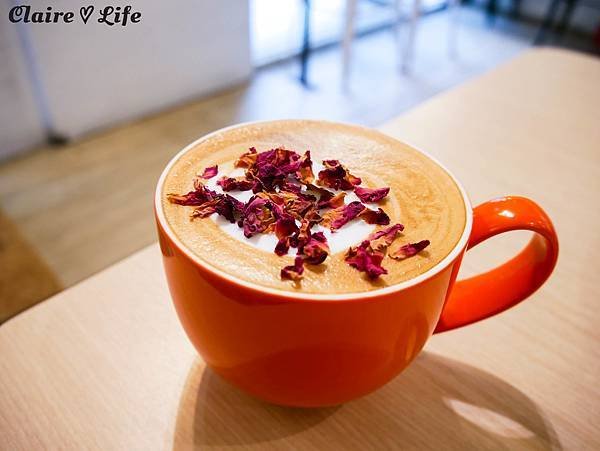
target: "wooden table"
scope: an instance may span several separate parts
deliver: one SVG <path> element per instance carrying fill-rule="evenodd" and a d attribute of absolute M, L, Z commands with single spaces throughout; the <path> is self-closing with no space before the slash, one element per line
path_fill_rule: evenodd
<path fill-rule="evenodd" d="M 255 401 L 226 384 L 207 369 L 185 337 L 169 299 L 157 247 L 153 245 L 0 326 L 0 450 L 65 449 L 128 450 L 214 448 L 332 449 L 409 448 L 442 449 L 467 448 L 600 449 L 600 365 L 599 251 L 600 240 L 600 62 L 592 58 L 556 50 L 535 50 L 384 125 L 382 130 L 425 149 L 446 163 L 461 178 L 475 203 L 504 194 L 524 194 L 537 200 L 553 218 L 563 245 L 558 265 L 552 279 L 527 302 L 504 314 L 472 326 L 433 337 L 414 364 L 391 383 L 368 397 L 334 408 L 315 410 L 280 408 Z M 478 271 L 511 254 L 526 237 L 514 233 L 471 251 L 464 265 L 468 271 Z"/>

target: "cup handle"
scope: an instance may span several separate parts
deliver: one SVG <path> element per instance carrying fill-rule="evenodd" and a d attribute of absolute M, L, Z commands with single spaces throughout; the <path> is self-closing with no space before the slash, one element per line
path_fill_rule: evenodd
<path fill-rule="evenodd" d="M 476 276 L 456 282 L 451 290 L 434 333 L 443 332 L 476 322 L 501 312 L 524 300 L 539 288 L 551 274 L 556 264 L 559 246 L 557 236 L 552 223 L 547 214 L 533 201 L 523 197 L 510 196 L 489 201 L 473 209 L 473 226 L 468 245 L 467 250 L 489 238 L 502 233 L 514 230 L 529 230 L 536 233 L 528 244 L 518 255 L 496 268 Z"/>

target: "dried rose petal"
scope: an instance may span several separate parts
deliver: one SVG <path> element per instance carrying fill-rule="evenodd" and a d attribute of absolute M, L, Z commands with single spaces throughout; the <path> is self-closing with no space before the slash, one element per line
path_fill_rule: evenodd
<path fill-rule="evenodd" d="M 284 212 L 282 208 L 276 205 L 273 205 L 273 209 L 274 215 L 276 219 L 274 231 L 278 239 L 288 237 L 295 233 L 299 230 L 294 218 L 288 213 Z"/>
<path fill-rule="evenodd" d="M 304 271 L 303 260 L 301 256 L 297 256 L 294 261 L 294 265 L 285 266 L 281 271 L 280 275 L 283 280 L 287 279 L 292 280 L 297 282 L 302 279 L 302 276 Z"/>
<path fill-rule="evenodd" d="M 227 202 L 231 205 L 234 212 L 234 213 L 239 214 L 243 214 L 243 213 L 245 209 L 245 204 L 228 194 L 225 194 L 224 197 L 226 202 Z"/>
<path fill-rule="evenodd" d="M 206 202 L 199 206 L 194 209 L 191 215 L 191 219 L 200 218 L 205 218 L 211 215 L 216 212 L 216 205 L 219 201 L 219 199 L 215 199 Z"/>
<path fill-rule="evenodd" d="M 252 191 L 255 195 L 262 192 L 267 189 L 266 188 L 260 179 L 250 171 L 246 171 L 246 177 L 253 182 Z"/>
<path fill-rule="evenodd" d="M 355 201 L 349 204 L 330 210 L 323 214 L 323 218 L 322 225 L 329 228 L 332 232 L 344 226 L 348 222 L 356 217 L 364 211 L 366 207 L 362 203 Z"/>
<path fill-rule="evenodd" d="M 317 209 L 313 206 L 304 214 L 304 219 L 308 221 L 313 225 L 322 222 L 322 218 Z"/>
<path fill-rule="evenodd" d="M 215 192 L 207 188 L 201 184 L 195 184 L 195 190 L 191 191 L 184 195 L 174 194 L 167 194 L 168 200 L 172 203 L 187 206 L 199 206 L 213 199 L 217 196 Z"/>
<path fill-rule="evenodd" d="M 402 224 L 395 224 L 391 226 L 372 233 L 367 237 L 367 241 L 369 241 L 371 248 L 378 251 L 382 251 L 389 247 L 398 235 L 403 231 L 404 227 Z"/>
<path fill-rule="evenodd" d="M 320 199 L 318 205 L 319 208 L 337 208 L 343 206 L 345 200 L 346 192 L 341 191 L 325 201 L 322 196 Z"/>
<path fill-rule="evenodd" d="M 301 220 L 313 206 L 316 199 L 315 197 L 307 194 L 280 190 L 278 193 L 262 192 L 257 194 L 257 196 L 269 199 L 279 206 L 298 220 Z"/>
<path fill-rule="evenodd" d="M 289 237 L 281 237 L 283 238 L 279 239 L 274 251 L 278 256 L 282 256 L 287 254 L 289 250 L 290 246 L 289 241 Z"/>
<path fill-rule="evenodd" d="M 205 168 L 203 172 L 199 177 L 203 179 L 209 179 L 217 175 L 218 171 L 218 166 L 216 165 L 214 166 Z"/>
<path fill-rule="evenodd" d="M 299 197 L 290 202 L 287 202 L 285 207 L 287 211 L 298 219 L 302 219 L 307 213 L 312 207 L 313 209 L 314 202 Z"/>
<path fill-rule="evenodd" d="M 303 218 L 299 230 L 294 236 L 295 240 L 292 242 L 296 245 L 294 247 L 300 248 L 306 244 L 310 239 L 311 235 L 310 228 L 314 225 L 308 218 Z"/>
<path fill-rule="evenodd" d="M 237 169 L 239 167 L 248 168 L 254 166 L 258 155 L 255 147 L 251 147 L 248 152 L 243 154 L 235 161 L 234 165 Z"/>
<path fill-rule="evenodd" d="M 285 180 L 281 186 L 281 190 L 283 191 L 292 192 L 298 194 L 302 193 L 301 192 L 301 185 L 292 183 L 289 181 Z"/>
<path fill-rule="evenodd" d="M 320 197 L 327 196 L 327 199 L 333 197 L 334 193 L 322 187 L 318 186 L 314 184 L 306 184 L 307 190 L 311 192 L 313 192 L 319 195 Z"/>
<path fill-rule="evenodd" d="M 231 196 L 222 194 L 218 196 L 218 201 L 215 206 L 216 213 L 222 216 L 230 222 L 232 223 L 236 222 L 236 214 L 240 214 L 242 212 L 242 208 L 239 201 Z"/>
<path fill-rule="evenodd" d="M 324 160 L 322 164 L 326 167 L 318 173 L 317 185 L 321 185 L 336 189 L 343 189 L 342 185 L 346 187 L 348 185 L 345 179 L 347 170 L 342 166 L 338 160 Z M 344 188 L 348 190 L 352 188 Z"/>
<path fill-rule="evenodd" d="M 258 171 L 258 175 L 261 179 L 265 179 L 277 177 L 281 177 L 284 175 L 277 166 L 273 164 L 268 161 L 260 161 L 260 156 L 264 154 L 259 154 L 259 158 L 256 165 Z"/>
<path fill-rule="evenodd" d="M 352 175 L 345 166 L 341 165 L 338 160 L 324 160 L 323 163 L 325 169 L 319 172 L 317 183 L 319 185 L 326 186 L 338 190 L 352 190 L 355 186 L 360 185 L 361 179 Z"/>
<path fill-rule="evenodd" d="M 312 168 L 312 162 L 309 149 L 307 150 L 300 160 L 300 165 L 297 174 L 298 178 L 302 183 L 307 184 L 311 184 L 314 179 L 314 174 Z"/>
<path fill-rule="evenodd" d="M 354 191 L 357 196 L 362 202 L 369 203 L 378 202 L 388 195 L 390 189 L 389 187 L 377 188 L 373 189 L 360 187 L 356 186 Z"/>
<path fill-rule="evenodd" d="M 198 207 L 192 213 L 192 218 L 204 218 L 215 212 L 224 217 L 231 222 L 235 222 L 235 215 L 243 213 L 243 204 L 227 194 L 219 194 L 207 188 L 200 182 L 196 179 L 194 183 L 196 189 L 184 195 L 168 194 L 168 198 L 170 202 L 187 206 L 194 206 Z"/>
<path fill-rule="evenodd" d="M 239 177 L 235 178 L 231 177 L 225 177 L 225 176 L 217 181 L 217 185 L 221 187 L 223 191 L 234 191 L 232 190 L 241 191 L 246 191 L 251 190 L 254 186 L 254 181 L 249 180 L 244 177 Z"/>
<path fill-rule="evenodd" d="M 383 252 L 377 251 L 372 249 L 369 244 L 369 241 L 365 240 L 359 246 L 351 247 L 347 252 L 345 256 L 345 261 L 351 266 L 362 272 L 365 272 L 369 278 L 374 279 L 378 278 L 380 275 L 387 274 L 387 270 L 380 265 L 384 257 Z"/>
<path fill-rule="evenodd" d="M 244 210 L 242 221 L 242 226 L 244 234 L 247 238 L 249 238 L 258 233 L 262 233 L 268 229 L 275 221 L 271 208 L 271 202 L 255 196 L 249 200 Z"/>
<path fill-rule="evenodd" d="M 341 191 L 337 194 L 324 188 L 311 184 L 307 184 L 308 191 L 314 192 L 319 195 L 319 197 L 317 205 L 318 209 L 329 208 L 337 208 L 344 205 L 344 200 L 347 192 Z"/>
<path fill-rule="evenodd" d="M 326 238 L 322 232 L 317 232 L 312 234 L 311 235 L 309 241 L 302 247 L 301 251 L 305 256 L 305 261 L 310 264 L 317 265 L 323 262 L 327 257 L 330 251 L 327 242 Z"/>
<path fill-rule="evenodd" d="M 297 248 L 301 251 L 302 247 L 309 242 L 311 237 L 311 233 L 310 229 L 316 224 L 320 222 L 322 219 L 315 209 L 313 208 L 305 213 L 304 217 L 300 218 L 300 226 L 298 231 L 289 237 L 288 241 L 290 246 Z"/>
<path fill-rule="evenodd" d="M 423 240 L 416 243 L 410 243 L 402 246 L 395 251 L 388 253 L 390 257 L 398 260 L 402 260 L 411 257 L 415 255 L 424 249 L 430 244 L 430 240 Z"/>
<path fill-rule="evenodd" d="M 298 169 L 300 164 L 299 155 L 293 152 L 282 149 L 276 149 L 258 154 L 257 162 L 254 167 L 250 168 L 246 172 L 247 177 L 256 179 L 260 184 L 263 190 L 272 191 L 276 188 L 283 185 L 289 175 L 293 175 Z"/>
<path fill-rule="evenodd" d="M 301 156 L 293 151 L 281 148 L 277 148 L 269 151 L 259 153 L 256 162 L 256 166 L 258 170 L 258 175 L 262 180 L 264 182 L 270 180 L 279 179 L 289 175 L 293 175 L 299 170 L 301 163 Z"/>
<path fill-rule="evenodd" d="M 386 225 L 390 224 L 390 219 L 388 215 L 380 208 L 376 211 L 377 210 L 372 210 L 365 208 L 359 215 L 359 217 L 369 224 Z"/>

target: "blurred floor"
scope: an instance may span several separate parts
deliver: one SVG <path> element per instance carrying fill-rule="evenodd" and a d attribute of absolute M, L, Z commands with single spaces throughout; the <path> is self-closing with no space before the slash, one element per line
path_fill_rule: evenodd
<path fill-rule="evenodd" d="M 62 289 L 55 275 L 38 253 L 22 236 L 17 227 L 0 213 L 0 323 L 30 306 L 58 292 Z"/>
<path fill-rule="evenodd" d="M 441 13 L 423 17 L 419 31 L 414 69 L 409 77 L 399 75 L 393 35 L 390 30 L 372 33 L 355 41 L 352 79 L 346 90 L 340 84 L 340 50 L 336 45 L 314 53 L 310 63 L 311 89 L 305 89 L 297 81 L 298 63 L 292 60 L 258 69 L 247 85 L 88 138 L 60 148 L 41 148 L 28 156 L 0 165 L 0 207 L 33 248 L 31 265 L 20 264 L 21 270 L 32 271 L 40 265 L 47 265 L 59 284 L 69 286 L 156 240 L 152 211 L 154 185 L 164 165 L 181 147 L 209 131 L 242 121 L 295 117 L 318 118 L 375 126 L 438 93 L 502 63 L 529 46 L 537 28 L 499 19 L 494 28 L 487 28 L 483 14 L 479 10 L 463 9 L 459 34 L 459 57 L 451 62 L 446 55 L 447 14 Z M 14 312 L 41 299 L 45 293 L 33 293 L 18 306 L 0 297 L 0 304 L 11 305 Z M 0 268 L 10 264 L 5 248 L 0 248 Z M 14 293 L 18 287 L 1 293 Z M 465 118 L 465 127 L 469 127 L 469 118 Z"/>

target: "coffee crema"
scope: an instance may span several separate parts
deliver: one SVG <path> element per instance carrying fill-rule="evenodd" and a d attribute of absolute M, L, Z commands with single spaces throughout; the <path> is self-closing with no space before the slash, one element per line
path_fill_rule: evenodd
<path fill-rule="evenodd" d="M 203 262 L 235 277 L 260 285 L 283 290 L 325 294 L 363 292 L 399 283 L 416 277 L 434 266 L 450 253 L 460 239 L 466 223 L 466 213 L 462 194 L 451 176 L 437 164 L 421 153 L 400 142 L 381 133 L 361 127 L 320 121 L 288 120 L 243 125 L 220 131 L 196 143 L 173 163 L 162 185 L 162 206 L 167 223 L 181 242 Z M 313 162 L 329 159 L 338 159 L 354 174 L 364 180 L 361 186 L 372 188 L 384 186 L 390 187 L 390 192 L 380 205 L 389 215 L 392 223 L 401 223 L 406 227 L 396 241 L 399 245 L 427 239 L 432 243 L 424 252 L 400 262 L 387 257 L 383 265 L 389 272 L 373 281 L 350 266 L 343 260 L 347 247 L 341 248 L 333 232 L 329 242 L 332 252 L 322 265 L 306 266 L 302 283 L 294 284 L 280 278 L 280 267 L 293 264 L 294 252 L 280 258 L 271 249 L 262 248 L 234 237 L 222 227 L 223 222 L 206 219 L 190 220 L 191 208 L 169 203 L 167 193 L 184 193 L 193 190 L 193 180 L 206 167 L 219 165 L 219 178 L 233 172 L 233 162 L 252 146 L 260 152 L 279 147 L 295 150 L 298 154 L 310 149 Z M 377 225 L 365 230 L 364 226 L 353 228 L 349 244 L 347 231 L 340 244 L 358 245 L 372 231 L 384 228 Z"/>

